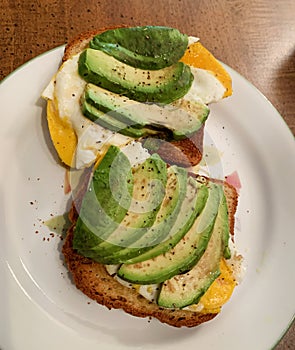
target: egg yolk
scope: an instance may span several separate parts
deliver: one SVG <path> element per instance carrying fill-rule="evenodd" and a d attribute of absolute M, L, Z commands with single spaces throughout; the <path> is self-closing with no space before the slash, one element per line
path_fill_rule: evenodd
<path fill-rule="evenodd" d="M 213 283 L 206 292 L 200 300 L 200 302 L 203 306 L 202 313 L 216 313 L 220 312 L 221 307 L 229 300 L 237 283 L 234 278 L 232 270 L 230 268 L 227 264 L 223 258 L 220 263 L 220 271 L 221 273 L 217 279 Z"/>
<path fill-rule="evenodd" d="M 183 62 L 193 67 L 208 70 L 212 72 L 216 77 L 223 85 L 226 89 L 223 97 L 227 97 L 232 95 L 232 81 L 230 76 L 220 63 L 217 60 L 200 42 L 195 42 L 189 46 L 181 60 Z"/>
<path fill-rule="evenodd" d="M 75 152 L 77 144 L 77 138 L 75 133 L 68 120 L 60 118 L 56 107 L 54 101 L 48 99 L 47 104 L 47 118 L 49 131 L 54 145 L 60 158 L 66 165 L 71 166 L 73 162 L 73 159 Z"/>

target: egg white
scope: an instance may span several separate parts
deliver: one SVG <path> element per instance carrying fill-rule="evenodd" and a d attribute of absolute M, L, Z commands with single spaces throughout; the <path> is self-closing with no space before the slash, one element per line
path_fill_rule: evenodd
<path fill-rule="evenodd" d="M 68 120 L 76 134 L 78 139 L 75 157 L 73 167 L 80 169 L 91 165 L 97 158 L 100 154 L 104 154 L 108 146 L 111 144 L 122 147 L 133 141 L 133 138 L 127 137 L 118 133 L 115 133 L 86 118 L 82 113 L 80 105 L 80 99 L 85 87 L 86 83 L 80 76 L 78 72 L 78 65 L 79 53 L 63 63 L 63 64 L 57 73 L 43 92 L 42 97 L 48 100 L 56 101 L 59 118 Z"/>
<path fill-rule="evenodd" d="M 194 77 L 192 85 L 188 92 L 183 98 L 187 100 L 199 102 L 206 104 L 210 104 L 211 103 L 220 101 L 223 97 L 226 90 L 222 83 L 220 82 L 212 72 L 203 69 L 192 67 L 190 67 L 192 73 Z"/>

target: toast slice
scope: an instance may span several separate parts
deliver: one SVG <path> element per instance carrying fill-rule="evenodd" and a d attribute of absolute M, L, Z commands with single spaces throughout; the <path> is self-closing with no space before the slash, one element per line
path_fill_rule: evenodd
<path fill-rule="evenodd" d="M 203 147 L 204 124 L 196 133 L 189 138 L 180 141 L 164 142 L 157 151 L 157 152 L 167 163 L 171 164 L 175 164 L 186 167 L 197 165 L 202 159 Z M 94 36 L 103 32 L 107 30 L 118 28 L 119 27 L 110 27 L 98 30 L 86 32 L 81 34 L 75 38 L 66 45 L 62 61 L 63 62 L 69 59 L 73 56 L 83 51 L 87 47 L 90 41 Z"/>
<path fill-rule="evenodd" d="M 77 194 L 78 198 L 74 201 L 69 215 L 72 225 L 67 234 L 62 251 L 67 266 L 73 278 L 73 282 L 79 290 L 98 303 L 105 306 L 110 309 L 122 309 L 126 312 L 134 316 L 145 318 L 145 317 L 156 318 L 161 322 L 176 327 L 195 327 L 214 318 L 218 313 L 208 313 L 193 311 L 186 309 L 169 309 L 161 307 L 140 295 L 137 291 L 123 285 L 111 276 L 107 271 L 105 266 L 90 259 L 82 256 L 73 249 L 72 244 L 74 227 L 78 216 L 77 211 L 81 202 L 81 198 L 87 187 L 85 183 Z M 238 201 L 238 195 L 236 189 L 231 185 L 225 182 L 218 180 L 211 180 L 223 184 L 228 207 L 230 233 L 233 237 L 234 231 L 234 219 Z M 192 173 L 191 176 L 197 176 Z"/>

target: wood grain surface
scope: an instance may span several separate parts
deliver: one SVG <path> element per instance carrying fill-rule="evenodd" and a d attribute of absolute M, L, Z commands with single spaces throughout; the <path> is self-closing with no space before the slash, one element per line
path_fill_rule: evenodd
<path fill-rule="evenodd" d="M 0 24 L 1 28 L 0 45 L 1 50 L 0 63 L 0 81 L 15 69 L 30 59 L 48 50 L 67 42 L 81 32 L 116 25 L 144 25 L 148 24 L 174 26 L 186 33 L 200 37 L 203 44 L 222 61 L 232 67 L 252 83 L 264 94 L 278 110 L 291 130 L 295 135 L 295 0 L 204 0 L 200 1 L 194 0 L 110 0 L 92 1 L 70 0 L 58 1 L 50 0 L 28 1 L 0 0 Z M 295 349 L 295 326 L 293 325 L 277 346 L 275 350 Z"/>

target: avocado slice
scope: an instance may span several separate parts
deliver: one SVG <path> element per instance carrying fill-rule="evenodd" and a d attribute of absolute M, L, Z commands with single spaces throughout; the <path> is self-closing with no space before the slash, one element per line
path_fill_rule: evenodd
<path fill-rule="evenodd" d="M 222 190 L 221 186 L 210 182 L 209 187 L 209 194 L 204 208 L 201 213 L 196 219 L 190 230 L 185 235 L 172 249 L 167 252 L 152 259 L 135 264 L 130 268 L 131 265 L 126 265 L 126 269 L 128 266 L 128 273 L 122 268 L 119 269 L 118 276 L 129 282 L 141 284 L 151 284 L 163 282 L 174 276 L 189 270 L 198 262 L 206 249 L 212 233 L 218 210 L 221 198 Z"/>
<path fill-rule="evenodd" d="M 228 221 L 228 214 L 225 196 L 223 195 L 216 220 L 214 225 L 214 229 L 205 252 L 199 261 L 191 270 L 184 274 L 175 276 L 169 280 L 164 282 L 161 287 L 157 302 L 160 306 L 170 308 L 182 308 L 186 306 L 198 303 L 201 297 L 220 274 L 220 261 L 223 256 L 224 248 L 226 244 L 224 240 L 225 232 L 229 232 Z"/>
<path fill-rule="evenodd" d="M 84 255 L 104 264 L 109 264 L 108 256 L 113 254 L 117 251 L 127 247 L 144 235 L 153 224 L 159 210 L 165 194 L 165 190 L 167 179 L 167 169 L 166 164 L 156 153 L 141 164 L 133 169 L 133 195 L 131 203 L 122 221 L 113 231 L 103 235 L 104 241 L 97 243 L 99 244 L 90 248 L 92 249 L 84 250 Z M 118 181 L 120 181 L 122 175 L 120 171 L 115 174 Z"/>
<path fill-rule="evenodd" d="M 81 77 L 86 81 L 92 83 L 108 90 L 128 97 L 134 100 L 142 102 L 146 102 L 169 103 L 182 97 L 186 94 L 191 86 L 193 80 L 193 76 L 191 72 L 190 67 L 182 62 L 178 62 L 168 67 L 158 70 L 144 70 L 132 67 L 121 62 L 99 50 L 88 48 L 80 54 L 78 65 L 78 70 Z"/>
<path fill-rule="evenodd" d="M 118 264 L 137 256 L 151 249 L 160 243 L 166 238 L 174 224 L 178 216 L 181 205 L 185 197 L 187 186 L 187 171 L 184 169 L 176 166 L 168 167 L 168 174 L 165 195 L 155 220 L 153 224 L 146 233 L 131 245 L 114 253 L 113 255 L 108 256 L 108 264 Z"/>
<path fill-rule="evenodd" d="M 87 102 L 82 98 L 82 112 L 87 118 L 96 123 L 106 128 L 111 130 L 122 134 L 129 137 L 138 138 L 149 135 L 149 131 L 143 128 L 141 129 L 134 128 L 114 118 L 110 114 L 106 114 L 96 108 Z"/>
<path fill-rule="evenodd" d="M 193 101 L 189 101 L 182 99 L 177 101 L 171 105 L 163 105 L 140 103 L 120 95 L 111 92 L 89 83 L 85 88 L 84 97 L 85 101 L 103 112 L 108 113 L 107 118 L 116 119 L 118 126 L 113 130 L 121 132 L 119 126 L 123 122 L 122 131 L 125 132 L 126 124 L 128 125 L 128 133 L 131 128 L 133 134 L 135 128 L 150 128 L 166 129 L 171 133 L 174 140 L 182 139 L 190 136 L 199 130 L 202 125 L 206 120 L 209 114 L 209 108 L 204 104 Z M 89 115 L 88 110 L 86 110 L 86 116 Z"/>
<path fill-rule="evenodd" d="M 177 29 L 160 26 L 141 26 L 143 27 L 119 28 L 106 31 L 101 34 L 95 36 L 90 42 L 90 47 L 94 49 L 101 50 L 114 57 L 118 60 L 136 68 L 155 70 L 163 68 L 171 65 L 178 61 L 183 55 L 188 45 L 188 39 L 187 35 L 180 33 Z"/>
<path fill-rule="evenodd" d="M 90 83 L 85 85 L 84 95 L 84 99 L 90 104 L 95 107 L 99 110 L 105 113 L 108 113 L 119 121 L 132 126 L 136 128 L 140 128 L 144 127 L 147 123 L 143 116 L 139 116 L 132 112 L 132 107 L 128 109 L 129 105 L 134 105 L 138 104 L 138 102 L 131 100 L 126 97 L 112 92 L 102 88 Z"/>
<path fill-rule="evenodd" d="M 167 238 L 162 242 L 156 245 L 151 249 L 135 257 L 127 259 L 118 272 L 127 275 L 129 270 L 134 268 L 133 264 L 151 259 L 157 256 L 165 253 L 174 247 L 179 242 L 192 226 L 197 216 L 200 214 L 204 207 L 208 196 L 208 188 L 204 185 L 199 183 L 191 177 L 188 177 L 186 194 L 181 206 L 179 213 L 173 225 Z"/>
<path fill-rule="evenodd" d="M 83 256 L 84 251 L 95 246 L 103 240 L 104 235 L 108 235 L 116 229 L 124 218 L 131 203 L 133 187 L 133 179 L 130 162 L 127 157 L 118 147 L 111 145 L 108 149 L 105 155 L 95 170 L 88 189 L 84 195 L 78 219 L 75 227 L 73 243 L 73 247 L 79 251 Z M 120 174 L 120 176 L 114 176 L 114 174 Z M 120 193 L 120 197 L 116 194 Z"/>

